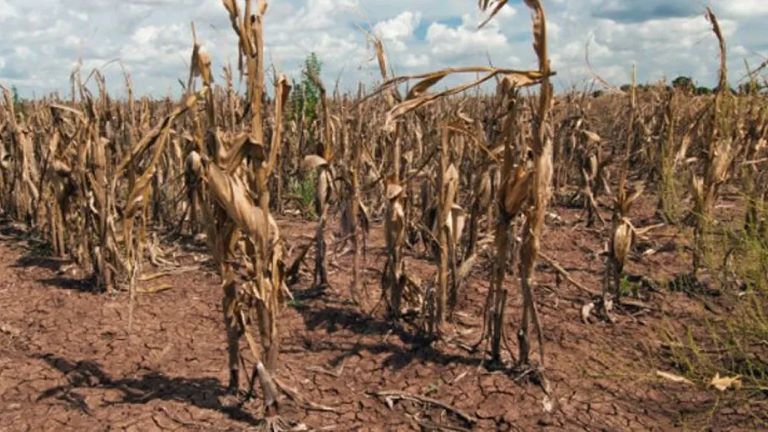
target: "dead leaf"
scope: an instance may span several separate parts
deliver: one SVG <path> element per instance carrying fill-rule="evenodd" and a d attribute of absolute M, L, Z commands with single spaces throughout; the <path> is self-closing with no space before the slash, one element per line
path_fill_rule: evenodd
<path fill-rule="evenodd" d="M 152 287 L 138 288 L 135 292 L 146 294 L 152 294 L 164 291 L 173 288 L 173 286 L 169 284 L 163 284 L 156 286 Z"/>
<path fill-rule="evenodd" d="M 542 400 L 543 411 L 546 413 L 551 413 L 553 410 L 554 406 L 553 402 L 549 396 L 545 395 Z"/>
<path fill-rule="evenodd" d="M 656 374 L 657 376 L 676 383 L 681 383 L 689 385 L 693 385 L 693 382 L 686 378 L 682 376 L 675 374 L 667 372 L 659 371 L 657 369 Z"/>
<path fill-rule="evenodd" d="M 741 388 L 742 384 L 740 376 L 728 377 L 721 377 L 717 372 L 710 382 L 710 385 L 714 387 L 720 391 L 725 391 L 731 388 L 737 389 Z"/>

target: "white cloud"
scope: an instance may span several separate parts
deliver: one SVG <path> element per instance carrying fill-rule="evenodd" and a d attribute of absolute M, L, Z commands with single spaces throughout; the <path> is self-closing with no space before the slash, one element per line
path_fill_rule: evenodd
<path fill-rule="evenodd" d="M 468 14 L 462 16 L 462 24 L 456 28 L 440 23 L 432 23 L 427 30 L 426 39 L 430 46 L 430 52 L 435 56 L 451 59 L 471 54 L 490 52 L 504 48 L 507 44 L 507 37 L 502 33 L 497 25 L 488 25 L 481 29 L 477 29 L 478 21 Z"/>
<path fill-rule="evenodd" d="M 768 2 L 764 0 L 717 0 L 715 11 L 721 10 L 726 15 L 734 17 L 753 17 L 763 15 L 768 15 Z"/>
<path fill-rule="evenodd" d="M 503 21 L 509 19 L 517 15 L 517 11 L 514 7 L 508 6 L 501 9 L 494 18 L 494 20 L 500 21 L 499 20 Z"/>
<path fill-rule="evenodd" d="M 358 6 L 358 0 L 307 0 L 305 5 L 299 9 L 298 16 L 295 21 L 299 29 L 306 30 L 321 30 L 332 26 L 336 24 L 338 18 L 349 14 L 355 10 Z"/>
<path fill-rule="evenodd" d="M 406 41 L 412 37 L 421 20 L 421 14 L 418 12 L 405 11 L 394 18 L 387 20 L 381 21 L 375 25 L 373 29 L 375 34 L 381 38 L 383 42 L 388 43 L 390 48 L 400 52 L 406 50 Z"/>
<path fill-rule="evenodd" d="M 69 91 L 68 79 L 73 65 L 81 58 L 86 72 L 118 58 L 131 74 L 137 91 L 163 95 L 170 89 L 178 90 L 177 78 L 185 78 L 192 41 L 189 23 L 195 21 L 199 39 L 213 59 L 215 77 L 221 76 L 222 65 L 237 63 L 237 41 L 220 0 L 137 0 L 123 3 L 100 0 L 38 0 L 31 2 L 0 0 L 0 27 L 4 28 L 0 44 L 0 83 L 18 86 L 23 94 Z M 485 16 L 477 11 L 477 2 L 461 0 L 271 0 L 265 20 L 265 44 L 269 61 L 286 74 L 297 74 L 305 57 L 314 50 L 323 62 L 323 79 L 333 83 L 341 72 L 341 87 L 354 90 L 358 81 L 370 82 L 380 79 L 372 51 L 358 25 L 377 34 L 383 39 L 392 68 L 399 74 L 422 72 L 451 66 L 492 64 L 520 68 L 535 67 L 536 61 L 531 44 L 530 13 L 522 3 L 506 7 L 485 29 L 476 29 Z M 584 61 L 584 44 L 590 39 L 590 59 L 596 72 L 618 85 L 628 81 L 633 62 L 637 66 L 639 79 L 646 82 L 688 74 L 703 85 L 713 85 L 716 79 L 717 46 L 709 24 L 703 16 L 704 5 L 688 0 L 645 0 L 639 3 L 614 0 L 550 0 L 543 3 L 547 8 L 550 54 L 559 89 L 591 79 Z M 745 56 L 753 65 L 763 61 L 757 54 L 768 55 L 768 44 L 764 38 L 764 23 L 768 13 L 768 0 L 710 0 L 728 41 L 730 69 L 740 76 Z M 110 90 L 121 94 L 123 85 L 122 70 L 116 62 L 104 70 Z"/>
<path fill-rule="evenodd" d="M 423 68 L 429 66 L 430 59 L 428 55 L 424 54 L 408 54 L 403 61 L 403 65 L 407 68 Z"/>
<path fill-rule="evenodd" d="M 153 41 L 160 33 L 163 29 L 160 27 L 152 25 L 144 26 L 136 29 L 131 37 L 132 42 L 142 45 L 147 44 Z"/>
<path fill-rule="evenodd" d="M 661 49 L 666 50 L 670 49 L 683 50 L 691 49 L 709 37 L 713 37 L 710 24 L 700 16 L 686 18 L 656 19 L 638 23 L 616 23 L 609 21 L 603 21 L 598 24 L 597 31 L 597 37 L 612 45 L 625 49 L 636 49 L 640 48 L 644 50 Z M 728 20 L 719 20 L 725 37 L 732 36 L 736 29 L 736 22 Z M 673 56 L 675 51 L 670 50 L 668 55 Z"/>
<path fill-rule="evenodd" d="M 731 48 L 731 53 L 736 55 L 739 56 L 748 56 L 749 52 L 747 48 L 742 45 L 738 45 Z"/>
<path fill-rule="evenodd" d="M 4 22 L 10 19 L 18 16 L 18 14 L 15 7 L 6 0 L 0 0 L 0 23 Z"/>

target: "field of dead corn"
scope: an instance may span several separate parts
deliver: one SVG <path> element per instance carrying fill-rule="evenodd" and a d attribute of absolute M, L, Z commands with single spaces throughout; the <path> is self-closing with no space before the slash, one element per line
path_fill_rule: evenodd
<path fill-rule="evenodd" d="M 181 101 L 138 98 L 126 74 L 127 99 L 111 99 L 100 70 L 71 73 L 71 98 L 16 99 L 4 86 L 0 109 L 0 430 L 612 430 L 755 430 L 768 428 L 768 98 L 758 90 L 762 67 L 748 73 L 752 85 L 733 93 L 728 85 L 726 44 L 713 11 L 705 13 L 720 47 L 719 84 L 712 94 L 697 95 L 684 85 L 631 85 L 615 88 L 596 77 L 606 90 L 555 93 L 550 80 L 557 68 L 548 59 L 546 14 L 540 0 L 529 0 L 537 70 L 463 66 L 414 76 L 391 76 L 382 41 L 368 34 L 380 67 L 382 83 L 353 94 L 331 93 L 311 66 L 297 85 L 274 71 L 266 81 L 263 23 L 268 18 L 266 1 L 222 1 L 239 41 L 239 67 L 225 68 L 223 84 L 214 84 L 210 57 L 192 32 L 191 65 Z M 491 21 L 506 0 L 480 0 Z M 448 76 L 467 79 L 455 87 L 439 87 Z M 234 90 L 238 75 L 247 85 L 245 95 Z M 466 92 L 495 85 L 495 92 Z"/>

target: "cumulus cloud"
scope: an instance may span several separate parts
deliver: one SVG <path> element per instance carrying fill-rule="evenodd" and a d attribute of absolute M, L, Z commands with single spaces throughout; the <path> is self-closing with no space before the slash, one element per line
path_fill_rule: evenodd
<path fill-rule="evenodd" d="M 4 30 L 0 43 L 0 83 L 15 85 L 26 95 L 68 91 L 69 74 L 80 59 L 86 74 L 93 67 L 103 68 L 111 91 L 123 92 L 123 67 L 131 74 L 136 90 L 160 96 L 180 91 L 176 80 L 186 76 L 191 45 L 190 22 L 195 22 L 199 40 L 212 57 L 217 80 L 225 64 L 237 65 L 237 42 L 220 0 L 136 0 L 124 3 L 99 0 L 39 0 L 32 2 L 0 0 L 0 25 Z M 536 61 L 531 45 L 529 13 L 521 1 L 507 7 L 482 30 L 476 27 L 485 17 L 476 10 L 476 2 L 461 0 L 399 0 L 377 1 L 345 0 L 272 0 L 265 21 L 265 43 L 268 60 L 280 71 L 296 77 L 307 54 L 316 51 L 323 64 L 323 78 L 334 83 L 338 77 L 343 88 L 355 89 L 358 81 L 372 82 L 379 79 L 376 64 L 362 27 L 383 39 L 393 69 L 400 74 L 423 72 L 450 66 L 488 64 L 520 68 L 535 67 Z M 637 65 L 639 79 L 645 82 L 687 74 L 703 85 L 713 85 L 716 79 L 717 49 L 709 24 L 703 17 L 704 4 L 685 0 L 645 0 L 639 3 L 620 0 L 546 0 L 551 58 L 559 89 L 585 84 L 591 76 L 584 63 L 584 46 L 590 40 L 590 60 L 598 74 L 618 85 L 628 82 L 633 63 Z M 730 49 L 729 66 L 734 71 L 743 70 L 744 57 L 757 65 L 768 52 L 763 29 L 768 13 L 768 0 L 711 0 L 711 4 L 720 19 Z"/>
<path fill-rule="evenodd" d="M 490 52 L 504 48 L 507 44 L 507 37 L 502 33 L 497 25 L 492 24 L 478 30 L 477 25 L 478 21 L 466 13 L 462 18 L 462 24 L 455 28 L 441 23 L 432 23 L 427 31 L 426 39 L 430 46 L 430 51 L 433 56 L 450 60 L 461 58 L 479 52 Z"/>
<path fill-rule="evenodd" d="M 421 21 L 421 14 L 417 12 L 406 11 L 393 18 L 379 22 L 374 27 L 374 33 L 381 38 L 383 42 L 388 43 L 389 48 L 398 51 L 403 51 L 407 48 L 406 41 L 412 38 L 414 33 Z"/>
<path fill-rule="evenodd" d="M 0 0 L 0 24 L 10 19 L 18 16 L 18 14 L 15 7 L 6 0 Z"/>
<path fill-rule="evenodd" d="M 654 19 L 677 18 L 690 16 L 699 12 L 702 7 L 688 0 L 646 0 L 642 2 L 630 2 L 618 0 L 601 1 L 601 4 L 594 8 L 593 16 L 600 18 L 605 18 L 620 22 L 641 22 L 647 20 Z"/>
<path fill-rule="evenodd" d="M 299 8 L 298 15 L 293 22 L 297 28 L 305 30 L 322 30 L 335 25 L 340 17 L 346 16 L 359 6 L 357 0 L 307 0 L 306 5 Z"/>
<path fill-rule="evenodd" d="M 749 17 L 764 16 L 768 15 L 768 2 L 761 0 L 737 0 L 733 1 L 723 0 L 717 0 L 717 10 L 721 10 L 726 14 L 735 17 Z"/>

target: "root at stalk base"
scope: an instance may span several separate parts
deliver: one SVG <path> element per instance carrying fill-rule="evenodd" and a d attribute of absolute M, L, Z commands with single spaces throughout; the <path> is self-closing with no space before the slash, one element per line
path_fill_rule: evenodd
<path fill-rule="evenodd" d="M 218 402 L 221 407 L 226 410 L 236 409 L 242 407 L 243 404 L 248 400 L 245 394 L 238 394 L 229 392 L 218 397 Z"/>
<path fill-rule="evenodd" d="M 258 425 L 253 429 L 257 431 L 275 432 L 309 431 L 308 427 L 304 424 L 299 422 L 292 422 L 276 415 L 276 416 L 267 417 L 260 421 Z"/>
<path fill-rule="evenodd" d="M 524 382 L 542 386 L 547 382 L 542 369 L 539 365 L 528 363 L 516 363 L 510 370 L 510 374 L 513 378 L 513 380 L 520 383 Z"/>

